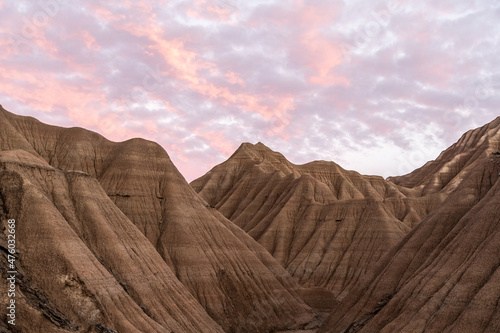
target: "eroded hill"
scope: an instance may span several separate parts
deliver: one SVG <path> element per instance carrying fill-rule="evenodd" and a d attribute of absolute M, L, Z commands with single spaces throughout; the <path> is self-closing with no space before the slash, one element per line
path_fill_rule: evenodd
<path fill-rule="evenodd" d="M 160 145 L 137 138 L 119 143 L 112 142 L 95 133 L 78 128 L 60 128 L 41 123 L 33 118 L 16 116 L 0 107 L 0 219 L 4 228 L 0 236 L 0 262 L 7 268 L 7 219 L 15 218 L 18 251 L 16 255 L 18 327 L 6 325 L 6 293 L 2 293 L 0 332 L 268 332 L 315 328 L 321 323 L 314 311 L 334 308 L 319 332 L 500 332 L 500 209 L 500 119 L 466 134 L 439 157 L 408 175 L 386 179 L 345 170 L 333 162 L 319 161 L 297 166 L 263 145 L 243 144 L 228 160 L 188 186 Z"/>
<path fill-rule="evenodd" d="M 18 315 L 23 319 L 16 328 L 24 332 L 100 331 L 109 332 L 264 332 L 306 325 L 315 315 L 301 298 L 302 290 L 286 271 L 260 245 L 220 214 L 206 206 L 174 167 L 165 151 L 158 144 L 138 139 L 115 144 L 95 133 L 78 128 L 60 128 L 44 124 L 30 117 L 19 117 L 0 108 L 0 201 L 2 224 L 9 218 L 16 218 L 17 226 L 19 276 Z M 2 320 L 6 319 L 2 305 Z"/>
<path fill-rule="evenodd" d="M 398 184 L 424 192 L 449 187 L 454 189 L 443 204 L 411 231 L 407 237 L 388 253 L 379 266 L 367 276 L 365 281 L 354 289 L 332 313 L 327 323 L 322 327 L 321 332 L 492 332 L 500 332 L 500 308 L 498 302 L 500 296 L 500 186 L 500 117 L 489 124 L 466 133 L 458 142 L 442 153 L 438 159 L 405 176 L 394 179 Z"/>
<path fill-rule="evenodd" d="M 302 285 L 323 287 L 333 292 L 341 300 L 366 272 L 374 268 L 384 254 L 401 241 L 409 231 L 438 206 L 446 197 L 449 191 L 439 188 L 424 193 L 419 189 L 409 189 L 395 184 L 377 176 L 365 176 L 353 171 L 345 170 L 333 162 L 318 161 L 302 165 L 293 165 L 282 155 L 273 151 L 261 143 L 254 145 L 245 143 L 225 162 L 215 167 L 204 176 L 192 182 L 191 186 L 211 205 L 244 230 L 270 252 Z"/>

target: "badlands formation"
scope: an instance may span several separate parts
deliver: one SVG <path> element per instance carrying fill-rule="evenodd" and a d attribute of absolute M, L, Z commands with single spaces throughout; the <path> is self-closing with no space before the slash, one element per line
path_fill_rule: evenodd
<path fill-rule="evenodd" d="M 46 125 L 32 118 L 18 116 L 0 109 L 0 217 L 5 227 L 8 219 L 15 219 L 18 252 L 17 267 L 20 273 L 17 277 L 17 322 L 15 327 L 6 324 L 7 293 L 2 290 L 1 329 L 7 332 L 237 332 L 268 332 L 282 329 L 302 327 L 314 321 L 315 313 L 303 300 L 301 287 L 259 244 L 216 211 L 208 207 L 195 193 L 173 165 L 165 151 L 155 143 L 136 138 L 122 143 L 113 143 L 94 133 L 78 128 L 60 128 Z M 6 232 L 1 233 L 2 267 L 7 267 Z"/>
<path fill-rule="evenodd" d="M 271 253 L 301 285 L 309 287 L 322 287 L 332 292 L 337 298 L 342 299 L 367 271 L 374 269 L 384 254 L 400 242 L 410 230 L 438 206 L 447 197 L 448 188 L 423 193 L 420 189 L 402 187 L 377 176 L 363 176 L 356 172 L 345 170 L 333 162 L 318 161 L 302 165 L 295 165 L 286 160 L 284 156 L 269 149 L 261 143 L 254 145 L 245 143 L 226 161 L 190 184 L 208 204 L 218 209 L 222 214 L 244 230 Z"/>
<path fill-rule="evenodd" d="M 304 286 L 321 286 L 333 292 L 340 302 L 318 332 L 409 332 L 500 332 L 500 185 L 497 181 L 500 175 L 500 117 L 489 124 L 468 132 L 435 160 L 405 176 L 384 179 L 344 170 L 333 162 L 314 162 L 303 165 L 293 165 L 281 155 L 260 144 L 243 144 L 231 158 L 190 184 L 203 198 L 248 233 L 262 245 Z"/>
<path fill-rule="evenodd" d="M 492 333 L 500 331 L 500 181 L 500 117 L 478 129 L 467 132 L 459 141 L 441 154 L 439 158 L 408 175 L 391 179 L 398 185 L 427 193 L 447 189 L 451 192 L 443 203 L 430 214 L 387 254 L 375 270 L 369 272 L 362 283 L 355 287 L 334 311 L 320 332 L 442 332 L 457 333 L 484 332 Z"/>
<path fill-rule="evenodd" d="M 467 133 L 439 157 L 408 175 L 386 179 L 345 170 L 333 162 L 315 162 L 296 166 L 262 144 L 243 144 L 229 159 L 189 185 L 179 173 L 164 150 L 153 142 L 137 139 L 116 143 L 81 128 L 60 128 L 44 124 L 33 118 L 17 116 L 0 107 L 0 217 L 3 231 L 0 235 L 0 261 L 4 278 L 8 261 L 7 220 L 16 219 L 16 326 L 7 324 L 7 290 L 1 289 L 0 332 L 289 332 L 303 330 L 314 332 L 500 332 L 500 184 L 500 119 Z"/>

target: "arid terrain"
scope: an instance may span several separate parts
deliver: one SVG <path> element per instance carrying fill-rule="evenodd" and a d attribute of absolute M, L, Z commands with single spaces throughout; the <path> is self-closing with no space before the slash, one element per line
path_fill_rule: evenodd
<path fill-rule="evenodd" d="M 500 332 L 500 136 L 500 118 L 467 133 L 434 160 L 405 176 L 382 178 L 346 170 L 334 162 L 317 161 L 298 166 L 261 143 L 243 143 L 229 159 L 189 185 L 160 145 L 139 138 L 117 143 L 82 128 L 64 128 L 46 125 L 31 117 L 18 116 L 0 107 L 0 217 L 3 231 L 0 235 L 1 262 L 4 282 L 9 276 L 9 220 L 15 219 L 16 249 L 16 326 L 9 324 L 7 307 L 12 298 L 2 287 L 0 332 L 321 332 Z"/>

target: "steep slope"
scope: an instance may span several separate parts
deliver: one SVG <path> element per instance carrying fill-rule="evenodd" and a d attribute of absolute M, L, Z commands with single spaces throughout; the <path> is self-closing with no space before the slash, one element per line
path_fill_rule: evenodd
<path fill-rule="evenodd" d="M 420 190 L 408 190 L 376 176 L 363 176 L 356 172 L 345 170 L 333 162 L 318 161 L 302 165 L 295 165 L 286 160 L 282 155 L 271 150 L 261 143 L 254 145 L 245 143 L 225 162 L 215 167 L 204 176 L 192 182 L 191 186 L 211 205 L 244 230 L 262 245 L 303 285 L 325 287 L 341 299 L 367 270 L 373 269 L 381 257 L 401 240 L 415 225 L 444 200 L 446 193 L 437 191 L 422 197 Z"/>
<path fill-rule="evenodd" d="M 28 117 L 18 117 L 0 108 L 0 148 L 7 153 L 22 151 L 22 161 L 41 160 L 61 178 L 77 177 L 93 184 L 88 193 L 106 194 L 106 200 L 85 195 L 74 197 L 74 193 L 83 193 L 83 183 L 61 185 L 73 203 L 69 208 L 55 199 L 63 195 L 61 190 L 44 192 L 46 204 L 55 206 L 54 214 L 63 215 L 59 223 L 67 229 L 71 227 L 87 248 L 100 260 L 106 259 L 105 266 L 135 302 L 135 308 L 155 319 L 161 315 L 150 313 L 152 308 L 167 308 L 175 301 L 168 297 L 168 288 L 162 293 L 152 292 L 151 304 L 144 303 L 145 298 L 131 282 L 139 279 L 136 272 L 148 269 L 158 275 L 157 269 L 152 266 L 150 256 L 162 259 L 163 265 L 173 272 L 172 276 L 158 276 L 158 283 L 169 284 L 176 282 L 179 289 L 186 288 L 206 312 L 192 309 L 193 314 L 206 315 L 201 319 L 183 318 L 188 323 L 197 322 L 196 326 L 184 330 L 206 332 L 220 330 L 219 326 L 206 317 L 207 312 L 225 331 L 246 332 L 265 332 L 288 327 L 299 327 L 313 318 L 312 312 L 300 297 L 301 289 L 291 277 L 264 249 L 237 227 L 206 205 L 188 185 L 171 162 L 166 152 L 157 144 L 143 140 L 135 139 L 120 143 L 111 142 L 99 135 L 79 128 L 66 129 L 46 125 Z M 120 221 L 106 229 L 105 235 L 112 234 L 118 226 L 124 234 L 112 238 L 128 251 L 132 259 L 126 260 L 105 249 L 106 237 L 100 238 L 101 221 L 92 223 L 80 217 L 95 211 L 96 219 L 108 222 L 121 213 Z M 38 182 L 40 187 L 52 187 L 53 176 L 40 176 L 38 167 L 34 167 L 34 176 L 20 175 L 27 182 Z M 34 263 L 26 265 L 27 276 L 44 273 L 43 267 L 31 268 Z M 136 243 L 148 244 L 148 251 L 157 252 L 151 255 L 137 252 Z M 30 227 L 19 234 L 20 243 L 29 238 Z M 23 251 L 37 251 L 38 246 L 25 243 Z M 19 209 L 19 214 L 28 214 L 28 200 Z M 80 272 L 71 271 L 65 274 L 83 279 Z M 49 289 L 48 279 L 38 287 L 42 290 Z M 34 219 L 35 215 L 21 216 L 20 220 Z M 130 315 L 116 311 L 110 317 Z M 138 230 L 144 240 L 134 234 L 130 230 Z M 71 265 L 78 266 L 78 261 L 74 258 Z M 179 302 L 177 307 L 184 309 L 183 303 Z M 181 326 L 172 331 L 183 331 Z M 109 311 L 103 304 L 103 311 Z M 111 323 L 116 326 L 118 319 Z M 65 251 L 60 251 L 63 259 Z"/>
<path fill-rule="evenodd" d="M 454 144 L 446 150 L 442 152 L 436 160 L 427 163 L 409 174 L 402 176 L 387 178 L 392 182 L 409 189 L 417 190 L 423 193 L 435 192 L 445 189 L 449 192 L 453 191 L 474 168 L 477 168 L 478 159 L 485 159 L 484 155 L 491 160 L 499 155 L 494 153 L 499 151 L 500 147 L 496 147 L 496 134 L 500 120 L 500 116 L 490 123 L 477 129 L 471 130 L 466 133 Z"/>
<path fill-rule="evenodd" d="M 59 330 L 82 331 L 112 328 L 119 332 L 191 332 L 195 331 L 222 332 L 220 326 L 216 324 L 184 286 L 176 279 L 174 274 L 154 248 L 130 221 L 110 200 L 95 179 L 75 172 L 63 172 L 52 167 L 42 160 L 22 150 L 0 151 L 0 201 L 2 225 L 6 226 L 7 218 L 16 220 L 16 236 L 18 251 L 17 268 L 21 274 L 17 275 L 18 293 L 15 299 L 18 304 L 16 314 L 18 318 L 15 328 L 23 332 L 55 332 Z M 5 267 L 6 239 L 2 232 L 2 248 Z M 6 318 L 6 306 L 2 306 L 2 321 Z"/>
<path fill-rule="evenodd" d="M 379 267 L 368 275 L 364 282 L 349 294 L 333 312 L 326 325 L 322 327 L 321 332 L 498 332 L 500 328 L 500 308 L 497 303 L 500 298 L 500 184 L 498 180 L 500 173 L 500 118 L 476 130 L 467 132 L 457 143 L 441 154 L 439 158 L 410 174 L 394 180 L 422 191 L 451 187 L 455 189 L 440 207 L 432 213 L 383 259 Z"/>

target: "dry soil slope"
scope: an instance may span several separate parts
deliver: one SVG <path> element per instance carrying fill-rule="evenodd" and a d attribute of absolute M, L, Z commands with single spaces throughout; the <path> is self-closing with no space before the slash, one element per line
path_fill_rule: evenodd
<path fill-rule="evenodd" d="M 201 304 L 209 315 L 226 331 L 270 331 L 276 328 L 298 327 L 312 319 L 311 309 L 301 300 L 299 286 L 283 268 L 257 243 L 220 214 L 207 207 L 181 176 L 163 149 L 156 144 L 145 140 L 135 139 L 120 143 L 110 142 L 98 134 L 78 128 L 65 129 L 43 124 L 32 118 L 16 116 L 2 109 L 0 113 L 1 130 L 0 145 L 2 151 L 22 150 L 24 158 L 32 157 L 43 161 L 57 173 L 86 179 L 108 196 L 102 218 L 108 220 L 109 211 L 119 210 L 134 226 L 133 230 L 139 230 L 149 240 L 148 245 L 154 248 L 178 279 Z M 47 198 L 64 216 L 66 208 L 55 202 L 54 195 L 48 192 Z M 133 259 L 147 266 L 152 258 L 141 254 Z M 121 265 L 121 261 L 110 256 L 109 260 L 122 269 L 125 276 L 128 271 L 127 265 Z M 211 325 L 218 328 L 213 322 L 202 329 L 198 328 L 194 331 L 211 331 Z M 90 244 L 86 244 L 91 251 L 101 243 L 95 240 Z M 90 207 L 83 207 L 81 213 L 94 207 L 93 203 L 82 202 Z M 136 241 L 131 244 L 123 244 L 134 253 Z M 126 238 L 118 237 L 117 241 L 123 243 L 125 238 L 133 241 L 135 235 Z M 169 299 L 162 293 L 158 293 L 158 299 Z M 40 184 L 53 178 L 45 177 L 39 180 Z M 156 307 L 164 307 L 163 303 L 157 299 Z M 88 234 L 99 232 L 88 227 Z M 154 308 L 155 304 L 145 305 L 146 309 Z M 29 228 L 19 238 L 27 237 Z M 75 205 L 80 204 L 80 200 L 72 199 Z M 70 215 L 79 216 L 79 213 L 69 211 Z M 204 326 L 201 318 L 197 326 Z M 164 279 L 162 283 L 171 283 Z M 128 289 L 130 282 L 125 282 Z"/>
<path fill-rule="evenodd" d="M 204 176 L 192 182 L 191 186 L 212 206 L 247 232 L 270 252 L 302 285 L 326 287 L 341 299 L 366 271 L 373 268 L 380 258 L 406 235 L 412 227 L 439 205 L 447 194 L 437 192 L 422 197 L 420 192 L 402 188 L 377 176 L 363 176 L 356 172 L 345 170 L 333 162 L 318 161 L 302 165 L 293 165 L 282 155 L 273 151 L 261 143 L 254 145 L 245 143 L 225 162 L 215 167 Z"/>
<path fill-rule="evenodd" d="M 439 158 L 410 174 L 395 180 L 402 184 L 408 184 L 422 190 L 451 186 L 455 189 L 441 206 L 423 221 L 396 247 L 382 261 L 380 267 L 373 272 L 360 287 L 352 291 L 340 304 L 323 327 L 323 332 L 500 332 L 500 327 L 500 236 L 500 184 L 498 180 L 500 172 L 500 117 L 493 122 L 475 130 L 467 132 L 457 143 L 441 154 Z"/>
<path fill-rule="evenodd" d="M 211 319 L 199 303 L 177 279 L 172 271 L 147 239 L 112 202 L 94 178 L 73 172 L 63 172 L 52 167 L 45 161 L 23 150 L 0 150 L 0 213 L 2 225 L 6 227 L 6 218 L 15 218 L 18 255 L 16 266 L 20 273 L 17 277 L 18 291 L 16 298 L 17 305 L 17 322 L 15 327 L 11 326 L 13 332 L 103 331 L 108 332 L 191 332 L 195 331 L 222 332 L 222 328 Z M 3 232 L 1 238 L 2 262 L 6 266 L 6 238 Z M 2 321 L 6 320 L 5 311 L 6 307 L 2 305 Z M 2 293 L 2 301 L 7 301 L 6 294 Z"/>

